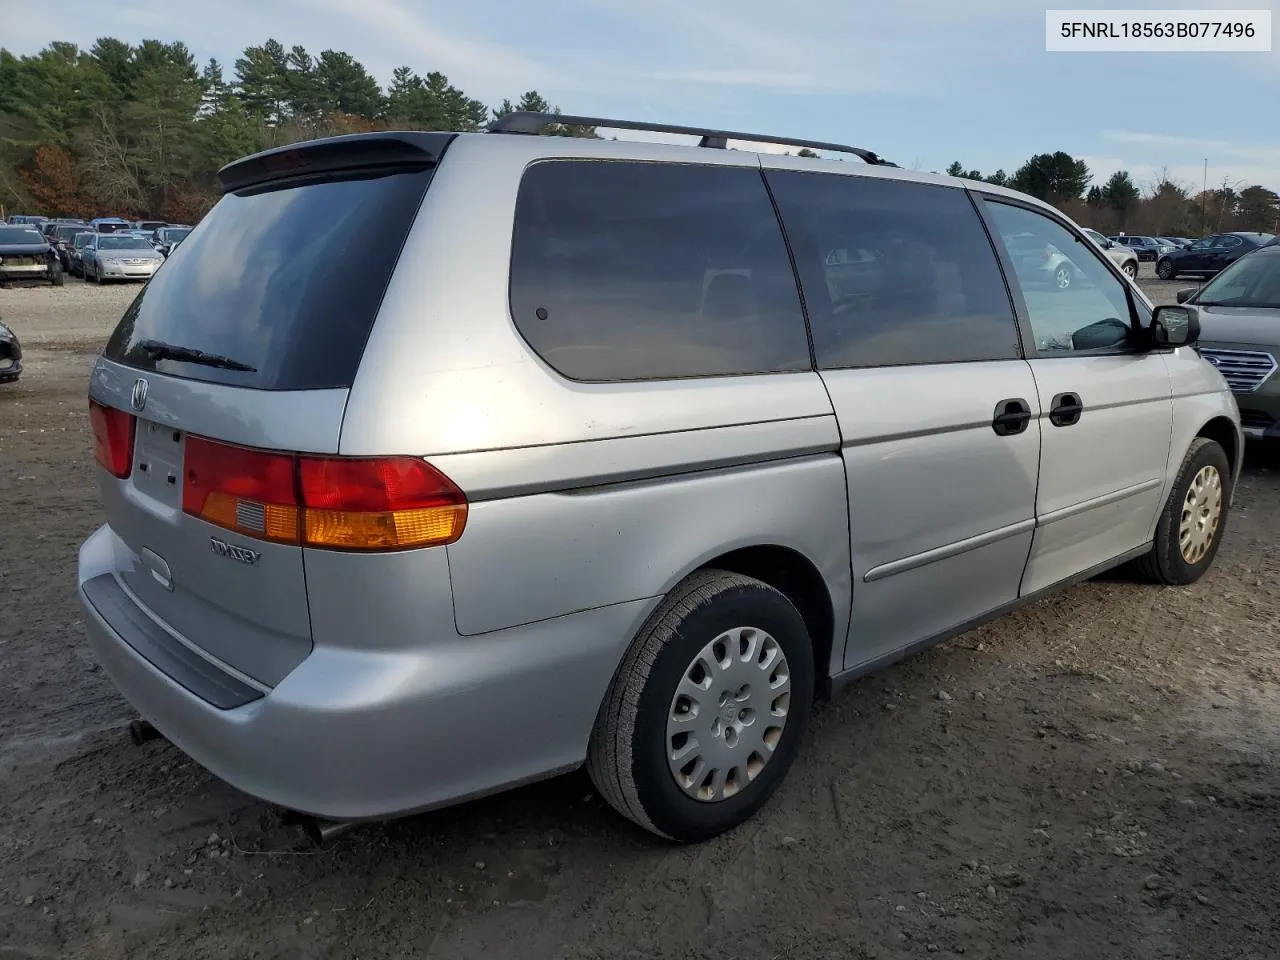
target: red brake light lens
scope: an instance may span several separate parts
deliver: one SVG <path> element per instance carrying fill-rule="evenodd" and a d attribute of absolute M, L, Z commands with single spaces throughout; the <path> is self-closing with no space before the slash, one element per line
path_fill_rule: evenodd
<path fill-rule="evenodd" d="M 344 550 L 393 550 L 452 543 L 462 534 L 468 511 L 466 497 L 448 478 L 421 459 L 411 457 L 353 458 L 300 456 L 239 447 L 188 435 L 184 457 L 183 510 L 213 524 L 259 539 Z"/>
<path fill-rule="evenodd" d="M 131 474 L 135 428 L 134 416 L 118 409 L 105 406 L 91 399 L 89 405 L 89 414 L 94 437 L 96 461 L 113 476 L 120 479 L 126 478 Z"/>
<path fill-rule="evenodd" d="M 466 496 L 444 475 L 419 458 L 407 457 L 368 459 L 321 458 L 304 457 L 299 460 L 302 498 L 305 507 L 304 540 L 308 545 L 345 549 L 395 549 L 452 543 L 460 537 L 468 514 Z"/>
<path fill-rule="evenodd" d="M 299 539 L 299 515 L 295 472 L 297 459 L 290 455 L 265 452 L 216 442 L 188 435 L 184 452 L 183 511 L 219 526 L 259 538 L 278 542 L 297 543 Z"/>

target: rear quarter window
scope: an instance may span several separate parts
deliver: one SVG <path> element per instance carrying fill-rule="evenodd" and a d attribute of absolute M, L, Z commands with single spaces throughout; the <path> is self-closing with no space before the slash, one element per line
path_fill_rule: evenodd
<path fill-rule="evenodd" d="M 810 370 L 807 335 L 796 285 L 779 224 L 758 169 L 644 162 L 552 160 L 535 163 L 524 174 L 517 201 L 511 262 L 510 309 L 519 333 L 547 364 L 568 379 L 591 382 L 655 380 Z"/>
<path fill-rule="evenodd" d="M 130 306 L 107 345 L 105 357 L 139 368 L 187 378 L 269 390 L 340 389 L 351 386 L 366 342 L 402 246 L 430 180 L 430 168 L 245 190 L 225 195 L 190 235 L 184 238 Z M 156 342 L 226 358 L 254 370 L 240 371 L 169 359 L 153 359 L 147 342 Z"/>

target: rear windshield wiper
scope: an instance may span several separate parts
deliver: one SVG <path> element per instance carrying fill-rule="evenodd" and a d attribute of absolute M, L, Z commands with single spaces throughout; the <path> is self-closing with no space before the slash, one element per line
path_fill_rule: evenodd
<path fill-rule="evenodd" d="M 154 361 L 166 359 L 224 369 L 253 373 L 258 372 L 256 368 L 225 356 L 207 353 L 196 349 L 167 344 L 156 340 L 143 340 L 136 346 Z"/>

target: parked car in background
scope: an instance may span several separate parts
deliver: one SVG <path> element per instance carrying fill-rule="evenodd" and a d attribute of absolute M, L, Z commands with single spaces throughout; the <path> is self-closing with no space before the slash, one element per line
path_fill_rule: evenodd
<path fill-rule="evenodd" d="M 176 246 L 180 243 L 191 233 L 192 227 L 188 226 L 167 226 L 157 229 L 154 233 L 152 239 L 153 244 L 160 253 L 167 258 Z"/>
<path fill-rule="evenodd" d="M 28 224 L 0 227 L 0 283 L 22 280 L 46 280 L 57 286 L 61 286 L 65 280 L 58 257 L 50 243 L 35 226 Z"/>
<path fill-rule="evenodd" d="M 0 383 L 10 383 L 16 381 L 22 373 L 22 349 L 16 334 L 4 323 L 0 321 Z"/>
<path fill-rule="evenodd" d="M 52 241 L 59 227 L 73 225 L 82 227 L 88 229 L 84 220 L 75 218 L 55 218 L 47 221 L 41 225 L 41 230 L 44 236 Z"/>
<path fill-rule="evenodd" d="M 149 220 L 143 220 L 141 221 L 134 221 L 132 225 L 133 229 L 150 234 L 156 230 L 168 225 L 167 221 Z"/>
<path fill-rule="evenodd" d="M 1244 433 L 1250 439 L 1280 442 L 1280 269 L 1280 245 L 1268 245 L 1241 256 L 1202 287 L 1178 291 L 1177 300 L 1196 309 L 1201 333 L 1197 350 L 1222 373 L 1236 397 Z"/>
<path fill-rule="evenodd" d="M 131 229 L 131 222 L 122 218 L 114 217 L 109 217 L 105 218 L 96 218 L 88 222 L 96 232 L 105 234 L 117 232 L 123 230 Z"/>
<path fill-rule="evenodd" d="M 1110 260 L 1116 263 L 1125 274 L 1132 279 L 1137 277 L 1139 266 L 1139 260 L 1136 252 L 1124 245 L 1117 243 L 1095 230 L 1088 228 L 1082 228 L 1082 232 L 1103 250 Z"/>
<path fill-rule="evenodd" d="M 222 199 L 130 305 L 88 375 L 97 482 L 106 521 L 80 546 L 76 587 L 88 640 L 105 672 L 156 730 L 215 774 L 273 804 L 332 820 L 371 820 L 429 809 L 584 766 L 604 799 L 624 816 L 670 841 L 699 842 L 745 822 L 767 803 L 801 749 L 813 702 L 857 677 L 1076 581 L 1133 560 L 1157 583 L 1192 584 L 1212 567 L 1243 458 L 1236 405 L 1222 377 L 1195 354 L 1190 309 L 1152 303 L 1073 223 L 1048 204 L 994 185 L 918 174 L 851 147 L 866 165 L 718 148 L 724 135 L 700 130 L 705 147 L 533 136 L 564 117 L 513 113 L 484 134 L 378 132 L 295 144 L 222 167 Z"/>
<path fill-rule="evenodd" d="M 1190 244 L 1192 241 L 1183 238 L 1160 236 L 1155 239 L 1162 244 L 1170 246 L 1176 249 L 1180 249 Z"/>
<path fill-rule="evenodd" d="M 33 215 L 17 214 L 11 215 L 8 219 L 10 225 L 34 225 L 38 227 L 50 218 L 39 215 Z"/>
<path fill-rule="evenodd" d="M 82 271 L 85 280 L 103 284 L 107 282 L 149 279 L 164 261 L 164 257 L 159 254 L 146 238 L 126 235 L 106 235 L 98 234 L 85 244 L 82 255 Z"/>
<path fill-rule="evenodd" d="M 1272 234 L 1251 232 L 1232 232 L 1213 235 L 1205 239 L 1195 241 L 1186 247 L 1161 256 L 1156 265 L 1156 272 L 1161 280 L 1171 280 L 1183 275 L 1212 276 L 1243 256 L 1267 244 L 1276 238 Z"/>
<path fill-rule="evenodd" d="M 1122 235 L 1113 236 L 1108 238 L 1133 250 L 1141 262 L 1154 262 L 1163 254 L 1176 249 L 1175 245 L 1168 243 L 1164 243 L 1154 237 L 1137 235 Z"/>
<path fill-rule="evenodd" d="M 1005 238 L 1008 252 L 1024 281 L 1038 286 L 1061 290 L 1068 290 L 1076 279 L 1077 270 L 1072 261 L 1055 245 L 1034 234 L 1028 233 L 1016 233 Z"/>
<path fill-rule="evenodd" d="M 59 259 L 64 272 L 69 272 L 71 264 L 71 252 L 74 238 L 79 235 L 91 232 L 85 223 L 77 225 L 59 225 L 48 239 Z"/>
<path fill-rule="evenodd" d="M 87 231 L 74 236 L 68 248 L 68 272 L 74 276 L 84 277 L 82 259 L 84 248 L 100 235 L 92 231 Z"/>

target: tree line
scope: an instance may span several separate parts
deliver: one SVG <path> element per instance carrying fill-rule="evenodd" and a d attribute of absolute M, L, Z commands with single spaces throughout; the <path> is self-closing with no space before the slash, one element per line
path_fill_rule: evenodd
<path fill-rule="evenodd" d="M 52 216 L 123 215 L 192 223 L 217 200 L 216 171 L 231 160 L 260 150 L 321 136 L 394 128 L 473 131 L 514 110 L 559 113 L 537 90 L 492 106 L 469 96 L 440 72 L 420 74 L 407 65 L 397 68 L 385 89 L 351 54 L 330 49 L 314 54 L 297 45 L 288 48 L 274 39 L 246 48 L 229 71 L 214 58 L 200 66 L 184 44 L 145 40 L 137 45 L 104 37 L 87 50 L 56 41 L 35 55 L 18 56 L 0 47 L 0 205 L 10 212 L 36 212 Z M 1033 156 L 1010 176 L 1001 169 L 988 176 L 953 162 L 946 173 L 1013 187 L 1053 203 L 1073 218 L 1102 231 L 1187 236 L 1230 229 L 1275 230 L 1280 212 L 1277 194 L 1263 187 L 1227 183 L 1199 194 L 1164 177 L 1143 192 L 1123 170 L 1096 186 L 1085 163 L 1061 151 Z M 596 137 L 596 130 L 555 124 L 548 135 Z"/>
<path fill-rule="evenodd" d="M 327 49 L 314 56 L 302 46 L 286 47 L 275 39 L 245 49 L 229 73 L 215 58 L 199 66 L 185 44 L 145 40 L 136 46 L 114 38 L 101 38 L 87 51 L 67 42 L 54 42 L 36 55 L 18 56 L 0 47 L 0 204 L 10 212 L 36 212 L 51 216 L 129 215 L 192 223 L 217 200 L 216 170 L 232 160 L 260 150 L 322 136 L 395 128 L 472 131 L 513 110 L 559 113 L 537 90 L 492 107 L 467 95 L 439 71 L 421 75 L 406 65 L 395 70 L 386 89 L 349 53 Z M 594 129 L 553 125 L 546 133 L 563 136 L 596 136 Z"/>
<path fill-rule="evenodd" d="M 1117 233 L 1195 238 L 1215 232 L 1236 231 L 1280 232 L 1280 195 L 1264 186 L 1227 182 L 1206 190 L 1195 191 L 1172 180 L 1166 172 L 1144 190 L 1137 185 L 1128 171 L 1117 171 L 1102 185 L 1092 183 L 1093 178 L 1086 163 L 1064 152 L 1036 154 L 1009 176 L 1003 169 L 986 176 L 955 161 L 945 170 L 947 174 L 1009 187 L 1051 203 L 1079 223 L 1111 236 Z"/>

